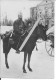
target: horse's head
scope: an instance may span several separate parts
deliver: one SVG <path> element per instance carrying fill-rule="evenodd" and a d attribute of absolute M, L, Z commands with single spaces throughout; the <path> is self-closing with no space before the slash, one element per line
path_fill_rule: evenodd
<path fill-rule="evenodd" d="M 44 41 L 47 40 L 46 29 L 42 24 L 39 24 L 37 27 L 37 32 L 38 38 L 40 38 L 44 40 Z"/>

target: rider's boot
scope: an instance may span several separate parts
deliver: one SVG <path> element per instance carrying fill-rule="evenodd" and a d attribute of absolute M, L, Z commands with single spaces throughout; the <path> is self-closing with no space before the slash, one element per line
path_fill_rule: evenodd
<path fill-rule="evenodd" d="M 19 46 L 19 42 L 16 49 L 16 53 L 20 54 Z"/>

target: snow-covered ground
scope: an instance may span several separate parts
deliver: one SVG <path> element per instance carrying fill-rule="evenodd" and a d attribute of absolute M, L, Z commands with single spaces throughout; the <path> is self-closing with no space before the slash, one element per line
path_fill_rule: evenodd
<path fill-rule="evenodd" d="M 2 40 L 1 43 L 1 77 L 6 77 L 7 78 L 11 77 L 12 78 L 20 78 L 25 79 L 23 78 L 32 79 L 50 79 L 54 78 L 54 57 L 50 57 L 47 53 L 45 49 L 45 42 L 44 41 L 41 43 L 37 43 L 38 50 L 37 52 L 35 47 L 32 53 L 31 60 L 31 67 L 33 71 L 34 72 L 30 72 L 27 68 L 27 64 L 26 62 L 26 67 L 27 73 L 25 73 L 27 74 L 23 73 L 22 66 L 23 68 L 23 62 L 24 56 L 23 58 L 24 54 L 22 51 L 20 54 L 16 54 L 15 51 L 16 50 L 11 49 L 8 56 L 8 60 L 9 66 L 11 68 L 7 69 L 5 66 L 5 57 L 3 51 L 2 44 Z"/>
<path fill-rule="evenodd" d="M 2 33 L 2 34 L 6 32 L 7 31 L 9 31 L 13 29 L 13 26 L 1 26 L 1 32 L 0 33 Z"/>

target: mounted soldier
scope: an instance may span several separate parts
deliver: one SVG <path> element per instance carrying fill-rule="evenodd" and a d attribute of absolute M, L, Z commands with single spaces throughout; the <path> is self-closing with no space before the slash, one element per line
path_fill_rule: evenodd
<path fill-rule="evenodd" d="M 15 34 L 19 34 L 22 35 L 24 31 L 24 26 L 25 28 L 24 23 L 22 19 L 22 15 L 21 12 L 18 16 L 18 19 L 14 21 L 13 25 L 13 29 Z"/>
<path fill-rule="evenodd" d="M 18 38 L 18 44 L 20 40 L 20 38 L 22 35 L 23 33 L 24 35 L 25 29 L 25 25 L 22 19 L 22 15 L 21 12 L 18 16 L 18 19 L 14 21 L 13 26 L 13 32 L 16 37 L 17 40 Z M 18 54 L 18 48 L 17 46 L 17 51 L 16 51 Z M 15 40 L 15 39 L 14 38 L 14 40 Z"/>
<path fill-rule="evenodd" d="M 13 24 L 13 33 L 15 34 L 14 38 L 16 38 L 14 40 L 17 44 L 17 48 L 16 53 L 19 53 L 20 52 L 18 48 L 21 43 L 22 37 L 24 37 L 25 32 L 27 34 L 28 34 L 32 27 L 31 26 L 32 21 L 31 20 L 27 20 L 26 25 L 24 21 L 23 23 L 22 16 L 21 12 L 18 16 L 18 18 Z M 18 42 L 17 43 L 17 41 L 18 41 Z"/>

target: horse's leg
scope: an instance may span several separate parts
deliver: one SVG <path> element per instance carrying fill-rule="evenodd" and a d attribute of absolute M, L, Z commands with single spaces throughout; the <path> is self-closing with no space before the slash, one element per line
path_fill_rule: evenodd
<path fill-rule="evenodd" d="M 24 59 L 23 70 L 24 73 L 27 73 L 25 67 L 26 60 L 27 56 L 27 52 L 24 52 Z"/>
<path fill-rule="evenodd" d="M 8 59 L 8 53 L 5 53 L 5 64 L 8 69 L 9 67 L 8 62 L 7 57 Z"/>
<path fill-rule="evenodd" d="M 30 69 L 30 64 L 31 54 L 33 53 L 28 53 L 28 67 L 29 71 L 32 71 L 31 67 Z"/>
<path fill-rule="evenodd" d="M 7 58 L 8 60 L 8 54 L 11 48 L 10 44 L 9 46 L 8 44 L 7 50 L 5 54 L 5 64 L 8 69 L 9 67 L 8 62 Z"/>

